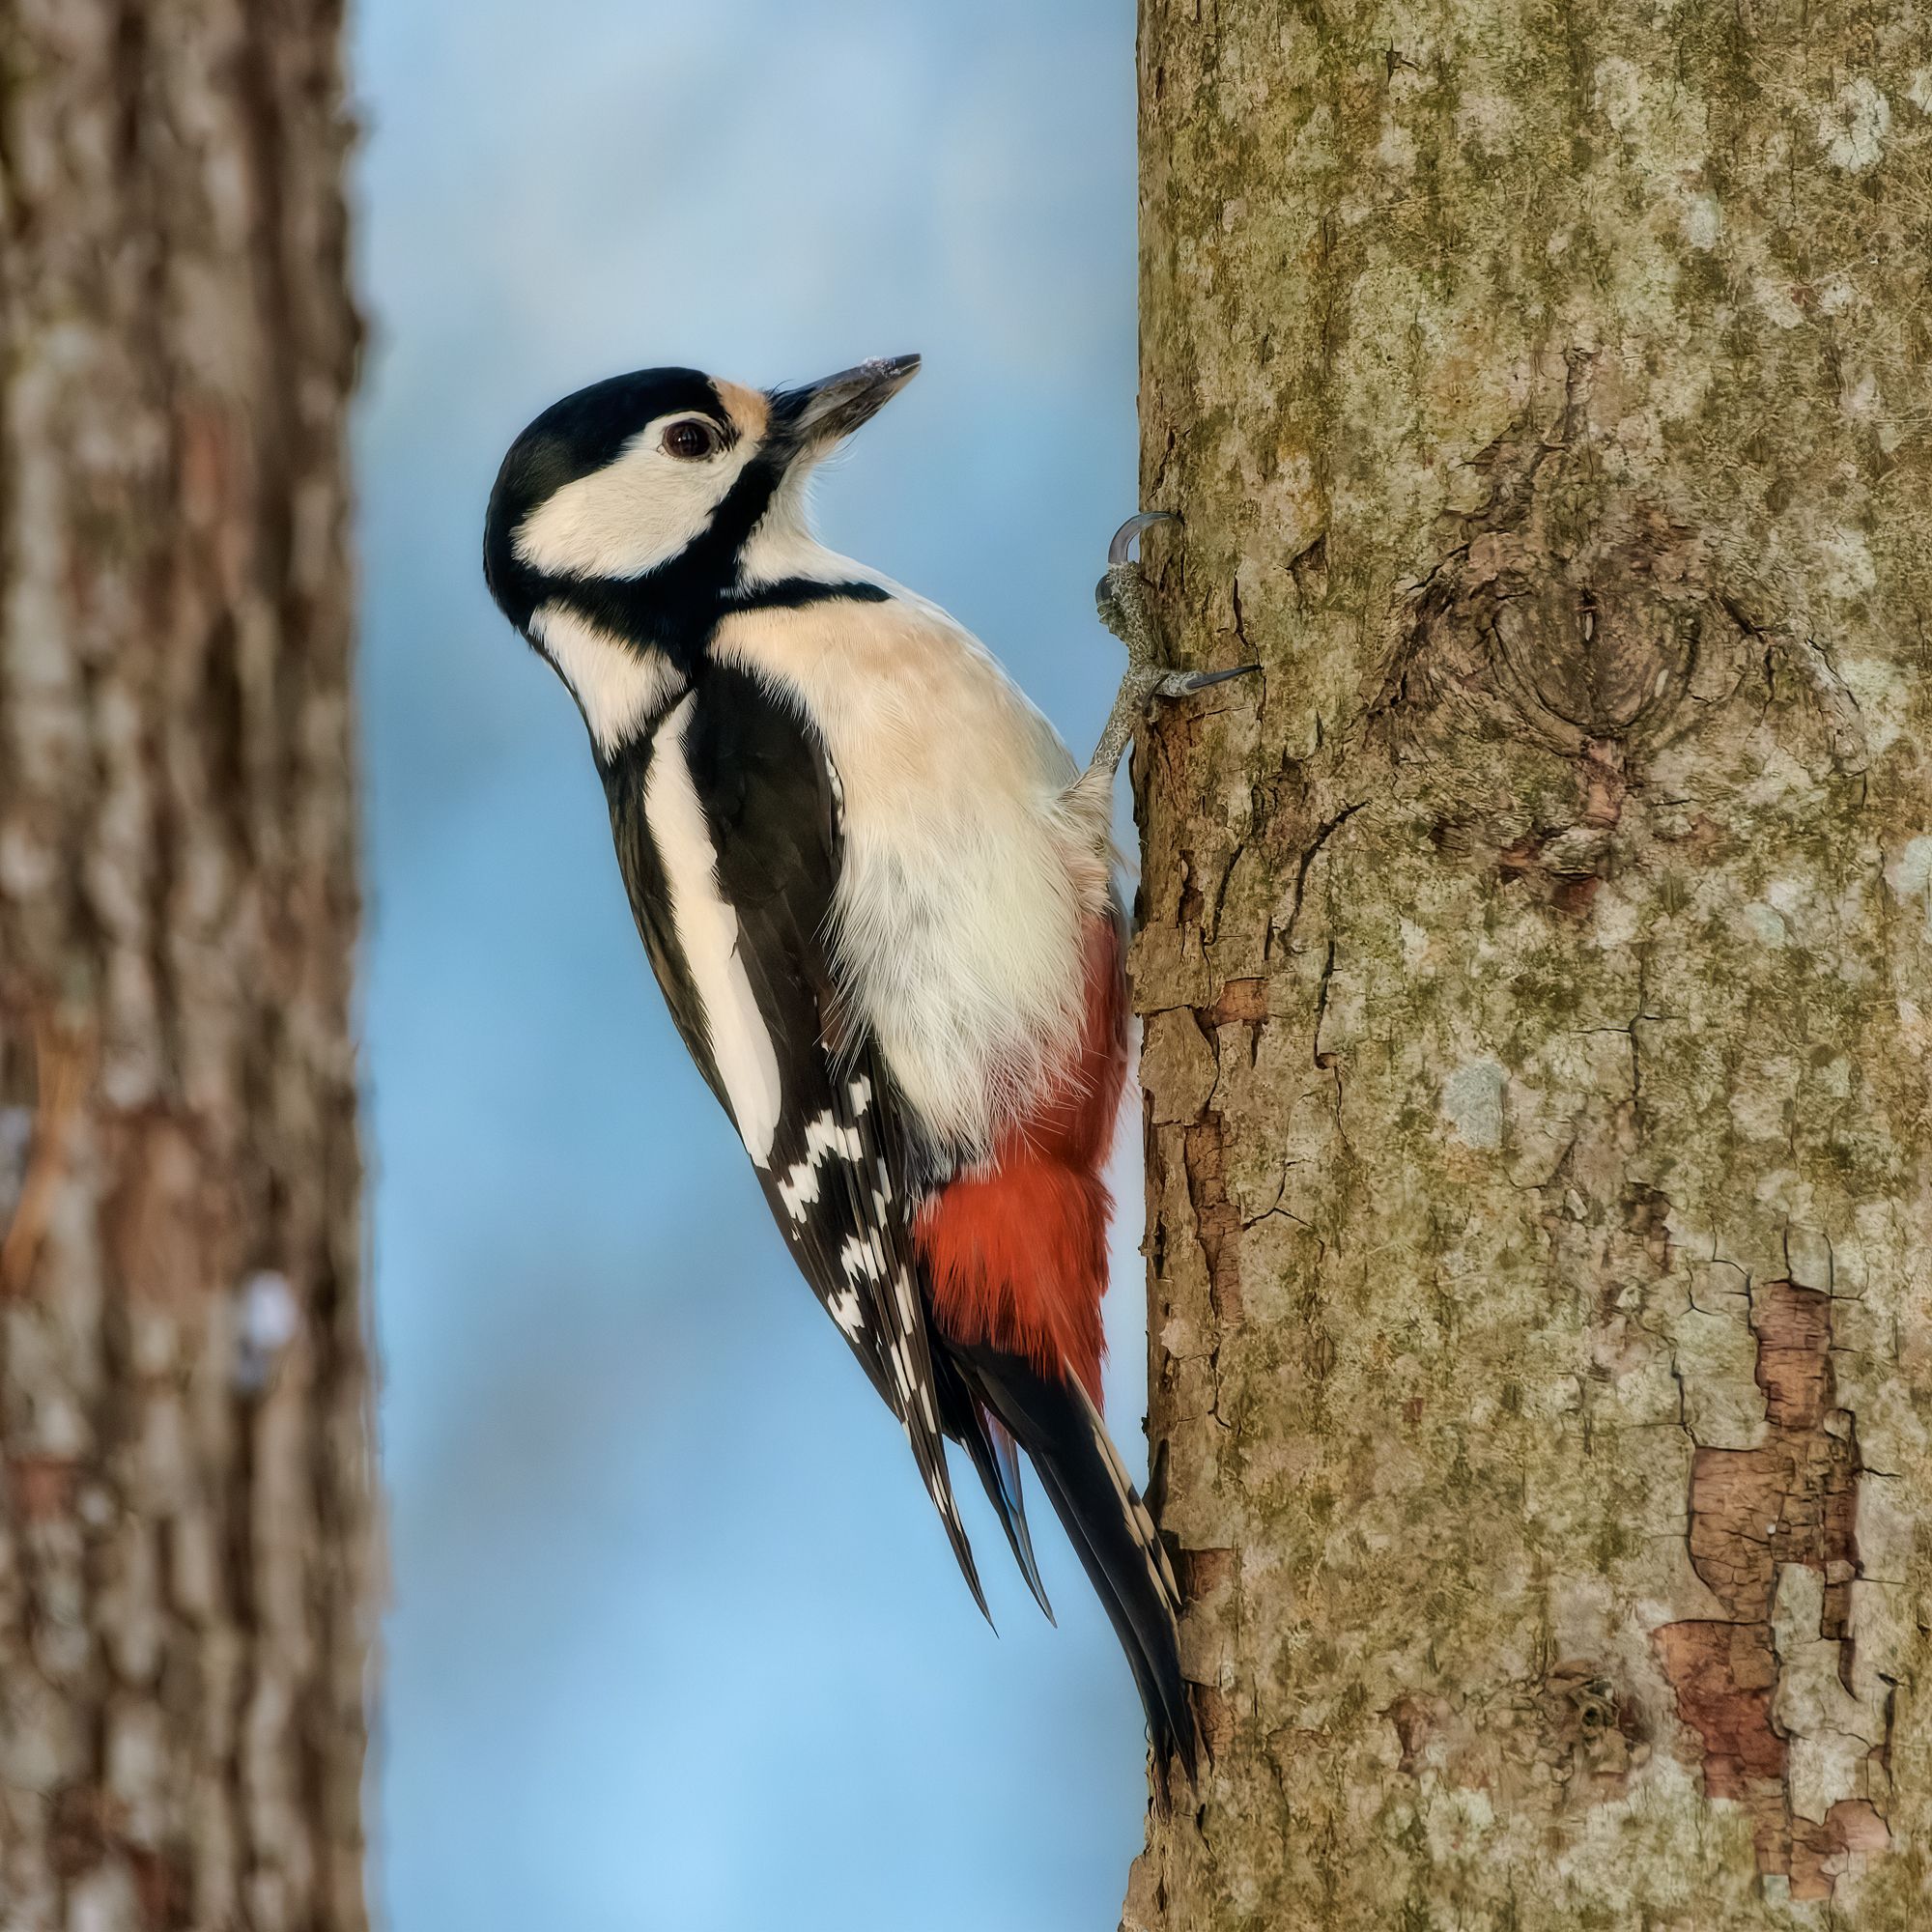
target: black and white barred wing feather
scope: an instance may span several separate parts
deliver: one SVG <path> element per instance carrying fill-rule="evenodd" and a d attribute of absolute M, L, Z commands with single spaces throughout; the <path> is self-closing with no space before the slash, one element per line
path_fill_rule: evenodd
<path fill-rule="evenodd" d="M 608 780 L 619 857 L 647 951 L 687 1046 L 739 1130 L 798 1266 L 901 1425 L 977 1603 L 985 1604 L 948 1474 L 942 1437 L 949 1412 L 936 1378 L 913 1240 L 905 1140 L 892 1085 L 842 1000 L 825 938 L 839 864 L 837 780 L 816 741 L 787 709 L 746 673 L 712 666 L 697 688 L 671 710 L 639 756 Z"/>

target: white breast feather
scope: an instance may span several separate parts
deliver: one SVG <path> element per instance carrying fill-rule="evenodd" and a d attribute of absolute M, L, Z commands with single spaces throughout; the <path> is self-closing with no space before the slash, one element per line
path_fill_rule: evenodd
<path fill-rule="evenodd" d="M 976 639 L 937 607 L 891 584 L 892 602 L 825 604 L 736 613 L 720 628 L 717 654 L 755 671 L 777 694 L 794 694 L 822 732 L 844 787 L 845 852 L 835 906 L 835 946 L 840 977 L 867 1021 L 900 1089 L 933 1134 L 970 1158 L 989 1152 L 1001 1127 L 1026 1112 L 1063 1069 L 1082 1020 L 1085 922 L 1108 908 L 1106 801 L 1084 787 L 1068 794 L 1076 766 L 1056 733 Z M 796 542 L 786 543 L 785 572 L 833 580 L 887 581 L 819 549 L 816 567 L 804 570 Z"/>

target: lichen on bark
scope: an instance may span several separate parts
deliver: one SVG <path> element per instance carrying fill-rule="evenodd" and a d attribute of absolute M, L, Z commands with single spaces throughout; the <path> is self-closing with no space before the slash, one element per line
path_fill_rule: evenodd
<path fill-rule="evenodd" d="M 1926 612 L 1932 602 L 1932 416 L 1923 290 L 1932 256 L 1932 25 L 1895 8 L 1548 6 L 1514 0 L 1335 8 L 1145 0 L 1142 14 L 1144 501 L 1186 519 L 1149 546 L 1172 625 L 1191 659 L 1265 668 L 1159 720 L 1135 766 L 1146 853 L 1133 986 L 1144 1018 L 1153 1455 L 1191 1599 L 1183 1643 L 1214 1758 L 1192 1804 L 1152 1819 L 1123 1917 L 1131 1932 L 1505 1927 L 1517 1932 L 1731 1932 L 1789 1924 L 1903 1932 L 1923 1920 L 1932 1808 L 1924 1497 L 1932 1492 L 1932 1140 L 1927 1131 L 1932 878 Z"/>

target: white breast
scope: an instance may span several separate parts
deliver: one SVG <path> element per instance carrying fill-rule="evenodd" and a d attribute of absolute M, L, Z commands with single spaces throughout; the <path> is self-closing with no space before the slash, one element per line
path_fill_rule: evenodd
<path fill-rule="evenodd" d="M 843 788 L 845 853 L 834 914 L 838 968 L 896 1081 L 930 1131 L 968 1157 L 988 1153 L 1001 1124 L 1024 1113 L 1060 1067 L 1079 1027 L 1083 993 L 1083 923 L 1108 904 L 1106 801 L 1085 790 L 1067 795 L 1076 767 L 1056 734 L 976 639 L 936 607 L 890 584 L 891 602 L 842 601 L 734 614 L 719 630 L 716 655 L 751 669 L 779 694 L 793 694 L 822 733 Z M 814 576 L 884 582 L 820 551 Z"/>

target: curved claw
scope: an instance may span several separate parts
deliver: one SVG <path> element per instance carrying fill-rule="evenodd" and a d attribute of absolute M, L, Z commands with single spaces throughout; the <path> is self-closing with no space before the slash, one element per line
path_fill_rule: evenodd
<path fill-rule="evenodd" d="M 1178 514 L 1166 512 L 1139 513 L 1127 519 L 1115 533 L 1108 547 L 1107 561 L 1110 568 L 1127 563 L 1134 539 L 1148 528 L 1162 523 L 1181 524 L 1182 520 Z"/>

